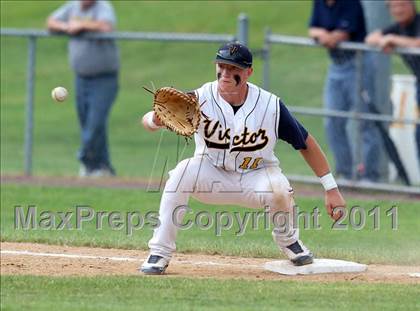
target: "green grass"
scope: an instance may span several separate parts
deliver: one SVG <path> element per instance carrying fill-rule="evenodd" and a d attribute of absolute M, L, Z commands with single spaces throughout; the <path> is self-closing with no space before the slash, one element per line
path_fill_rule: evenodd
<path fill-rule="evenodd" d="M 312 283 L 229 280 L 199 280 L 171 278 L 102 277 L 92 278 L 57 278 L 1 275 L 1 310 L 44 310 L 48 309 L 73 310 L 162 309 L 179 310 L 192 309 L 223 310 L 316 309 L 341 309 L 403 310 L 418 309 L 418 286 L 379 284 Z M 184 142 L 168 132 L 150 134 L 141 129 L 137 119 L 151 107 L 151 96 L 140 88 L 153 82 L 157 87 L 171 85 L 183 89 L 195 88 L 214 78 L 213 57 L 218 44 L 120 41 L 121 59 L 120 92 L 110 118 L 110 143 L 113 162 L 120 176 L 159 177 L 175 165 L 176 160 L 192 154 L 194 146 L 189 144 L 181 156 Z M 273 33 L 306 36 L 311 1 L 113 1 L 118 19 L 118 31 L 142 31 L 235 33 L 237 15 L 244 11 L 250 18 L 250 45 L 253 50 L 262 48 L 264 28 L 269 26 Z M 125 230 L 112 230 L 105 224 L 102 230 L 95 230 L 93 223 L 84 225 L 83 230 L 14 230 L 14 206 L 36 205 L 39 211 L 74 211 L 76 205 L 87 205 L 98 211 L 144 212 L 157 210 L 161 193 L 147 193 L 142 190 L 44 187 L 1 185 L 1 240 L 138 249 L 145 249 L 152 232 L 148 226 L 128 237 Z M 64 37 L 37 40 L 33 174 L 38 175 L 76 175 L 79 166 L 75 158 L 79 140 L 74 104 L 73 76 L 67 62 L 67 41 Z M 316 206 L 322 207 L 321 230 L 301 230 L 302 238 L 318 257 L 338 258 L 370 263 L 419 264 L 420 225 L 415 203 L 360 201 L 349 199 L 349 205 L 359 205 L 368 211 L 376 205 L 381 207 L 381 228 L 375 232 L 370 216 L 364 230 L 331 231 L 331 221 L 325 215 L 321 198 L 298 198 L 297 202 L 302 210 L 310 211 Z M 27 39 L 22 38 L 1 37 L 0 112 L 1 174 L 19 174 L 23 172 L 23 143 L 26 91 Z M 272 47 L 270 69 L 271 89 L 290 105 L 321 107 L 323 82 L 328 62 L 325 50 L 276 45 Z M 180 232 L 177 245 L 180 252 L 197 252 L 258 257 L 280 257 L 268 231 L 263 229 L 247 230 L 244 236 L 235 237 L 236 227 L 217 238 L 212 229 L 205 231 L 196 228 Z M 63 2 L 53 1 L 0 1 L 1 28 L 45 28 L 45 18 Z M 287 144 L 281 144 L 276 151 L 285 173 L 311 173 L 303 161 Z M 331 159 L 324 137 L 321 118 L 298 117 L 319 141 Z M 69 89 L 71 98 L 65 104 L 53 104 L 49 92 L 59 84 Z M 194 201 L 190 205 L 196 212 L 206 209 L 212 212 L 240 210 L 242 214 L 250 210 L 228 207 L 208 207 Z M 394 204 L 398 206 L 399 230 L 391 230 L 390 218 L 384 214 Z M 251 83 L 262 84 L 262 62 L 257 58 Z M 399 59 L 393 56 L 393 72 L 407 72 Z M 158 144 L 161 152 L 155 159 Z"/>
<path fill-rule="evenodd" d="M 280 308 L 288 310 L 362 310 L 414 310 L 420 307 L 418 297 L 420 285 L 329 283 L 324 284 L 308 282 L 227 280 L 133 277 L 104 277 L 90 278 L 70 277 L 62 278 L 19 276 L 3 276 L 1 282 L 5 286 L 1 293 L 1 305 L 3 310 L 20 310 L 24 309 L 39 310 L 56 309 L 59 305 L 61 310 L 251 310 L 276 310 Z"/>
<path fill-rule="evenodd" d="M 152 234 L 152 224 L 157 222 L 151 220 L 139 230 L 134 230 L 132 235 L 127 234 L 126 218 L 128 212 L 138 212 L 145 217 L 148 211 L 157 211 L 161 193 L 153 193 L 140 190 L 104 189 L 94 188 L 69 188 L 3 185 L 1 204 L 1 241 L 23 241 L 55 244 L 80 245 L 134 249 L 147 249 L 147 243 Z M 361 231 L 349 226 L 347 230 L 331 230 L 332 223 L 324 211 L 322 198 L 298 198 L 299 211 L 311 211 L 316 207 L 320 207 L 321 215 L 319 219 L 320 229 L 315 229 L 312 220 L 308 229 L 303 229 L 303 218 L 300 218 L 301 238 L 314 252 L 319 257 L 336 258 L 371 263 L 419 264 L 420 252 L 418 246 L 420 242 L 420 222 L 416 204 L 404 202 L 358 201 L 348 198 L 348 206 L 359 205 L 366 213 L 367 223 Z M 216 224 L 203 231 L 195 224 L 188 230 L 180 230 L 177 241 L 178 252 L 200 252 L 210 254 L 236 255 L 250 257 L 267 257 L 278 258 L 282 256 L 272 241 L 270 228 L 265 227 L 261 217 L 257 229 L 252 229 L 250 221 L 244 235 L 238 235 L 239 228 L 236 224 L 229 230 L 222 230 L 220 236 L 216 236 Z M 55 225 L 48 229 L 37 228 L 32 230 L 15 229 L 15 206 L 24 206 L 25 214 L 29 204 L 37 207 L 37 224 L 42 220 L 42 211 L 60 212 L 74 212 L 77 206 L 87 206 L 97 211 L 121 211 L 123 225 L 115 230 L 107 223 L 108 217 L 104 218 L 101 230 L 95 230 L 97 216 L 91 221 L 82 223 L 82 230 L 75 230 L 75 216 L 71 217 L 73 229 L 55 230 L 61 220 L 57 217 Z M 198 212 L 206 209 L 215 219 L 217 211 L 240 211 L 242 218 L 245 212 L 252 212 L 256 210 L 227 206 L 215 206 L 205 205 L 193 200 L 190 205 L 194 212 L 185 216 L 185 221 L 194 221 Z M 374 230 L 373 217 L 367 215 L 367 211 L 376 206 L 380 207 L 380 223 L 379 230 Z M 391 218 L 385 212 L 395 205 L 398 207 L 398 230 L 392 230 Z M 349 224 L 348 217 L 344 223 Z M 138 221 L 133 219 L 133 224 Z"/>

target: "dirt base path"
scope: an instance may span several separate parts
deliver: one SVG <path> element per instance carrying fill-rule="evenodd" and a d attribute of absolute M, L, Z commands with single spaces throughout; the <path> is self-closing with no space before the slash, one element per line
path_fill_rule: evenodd
<path fill-rule="evenodd" d="M 66 276 L 129 275 L 143 276 L 137 269 L 147 255 L 147 251 L 60 246 L 28 243 L 17 243 L 3 242 L 1 246 L 1 275 L 40 275 L 61 277 Z M 286 276 L 264 270 L 263 264 L 274 259 L 262 258 L 248 258 L 214 255 L 192 254 L 176 254 L 172 260 L 165 277 L 182 277 L 205 278 L 265 280 L 285 280 L 326 282 L 341 281 L 359 282 L 420 284 L 420 277 L 415 277 L 408 275 L 414 273 L 420 273 L 420 266 L 369 265 L 368 270 L 362 273 L 330 274 L 325 274 L 298 276 Z"/>

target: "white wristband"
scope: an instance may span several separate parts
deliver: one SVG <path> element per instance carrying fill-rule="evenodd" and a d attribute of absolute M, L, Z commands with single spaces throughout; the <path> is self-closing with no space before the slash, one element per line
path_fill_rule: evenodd
<path fill-rule="evenodd" d="M 320 181 L 322 185 L 323 186 L 325 191 L 332 190 L 330 189 L 338 188 L 337 184 L 332 174 L 333 173 L 329 173 L 325 175 L 321 177 L 320 176 Z"/>
<path fill-rule="evenodd" d="M 145 116 L 146 122 L 148 126 L 152 129 L 158 129 L 161 127 L 157 125 L 153 122 L 154 111 L 152 111 L 148 112 Z"/>

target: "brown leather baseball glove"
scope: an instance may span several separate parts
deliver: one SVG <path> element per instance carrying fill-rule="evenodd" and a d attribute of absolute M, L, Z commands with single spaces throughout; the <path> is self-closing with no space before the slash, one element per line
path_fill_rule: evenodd
<path fill-rule="evenodd" d="M 193 135 L 197 131 L 200 120 L 200 107 L 198 99 L 194 93 L 185 93 L 174 88 L 170 87 L 163 87 L 153 92 L 145 88 L 146 90 L 154 94 L 153 109 L 157 117 L 169 130 L 173 131 L 182 136 L 189 137 Z"/>

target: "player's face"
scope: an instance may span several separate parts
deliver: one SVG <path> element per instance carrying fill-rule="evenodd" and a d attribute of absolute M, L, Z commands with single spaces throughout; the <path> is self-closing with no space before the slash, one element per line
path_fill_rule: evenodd
<path fill-rule="evenodd" d="M 216 73 L 218 80 L 220 89 L 234 89 L 239 88 L 245 85 L 249 77 L 252 73 L 252 68 L 244 69 L 232 65 L 221 63 L 216 63 Z"/>
<path fill-rule="evenodd" d="M 415 11 L 414 10 L 413 5 L 410 1 L 406 0 L 392 0 L 388 2 L 390 12 L 396 22 L 404 24 L 410 22 L 414 16 L 415 15 Z"/>

